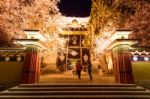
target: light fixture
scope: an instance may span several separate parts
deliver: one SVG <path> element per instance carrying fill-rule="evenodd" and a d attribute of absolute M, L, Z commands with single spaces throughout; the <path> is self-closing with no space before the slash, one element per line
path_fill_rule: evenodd
<path fill-rule="evenodd" d="M 19 56 L 15 59 L 19 62 L 21 61 L 21 57 Z"/>
<path fill-rule="evenodd" d="M 133 61 L 138 61 L 138 57 L 137 56 L 133 56 Z"/>
<path fill-rule="evenodd" d="M 149 61 L 149 57 L 145 56 L 144 59 L 145 61 Z"/>
<path fill-rule="evenodd" d="M 7 63 L 10 59 L 11 58 L 7 56 L 6 58 L 5 56 L 5 61 L 7 61 Z"/>

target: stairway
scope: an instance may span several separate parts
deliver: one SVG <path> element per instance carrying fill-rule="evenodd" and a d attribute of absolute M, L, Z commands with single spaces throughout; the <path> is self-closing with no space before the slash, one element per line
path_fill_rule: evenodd
<path fill-rule="evenodd" d="M 143 88 L 135 85 L 136 84 L 21 84 L 21 85 L 11 88 L 5 91 L 0 92 L 0 99 L 150 99 L 150 91 Z"/>

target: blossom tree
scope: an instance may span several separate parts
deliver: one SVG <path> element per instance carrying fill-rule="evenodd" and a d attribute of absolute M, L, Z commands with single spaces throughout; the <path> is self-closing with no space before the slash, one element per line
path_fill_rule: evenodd
<path fill-rule="evenodd" d="M 102 52 L 110 42 L 111 41 L 107 40 L 116 29 L 118 25 L 116 24 L 119 24 L 115 22 L 118 22 L 119 18 L 117 17 L 120 17 L 120 12 L 118 10 L 119 3 L 114 1 L 115 0 L 106 0 L 108 1 L 100 0 L 92 0 L 92 4 L 90 20 L 89 31 L 92 31 L 88 33 L 91 35 L 88 35 L 87 40 L 88 41 L 90 40 L 91 42 L 89 46 L 91 46 L 91 49 L 92 47 L 94 53 L 97 54 Z M 103 44 L 104 42 L 107 44 Z M 103 47 L 102 44 L 104 45 Z"/>
<path fill-rule="evenodd" d="M 150 12 L 150 1 L 148 0 L 106 0 L 108 1 L 100 0 L 92 0 L 91 16 L 90 25 L 90 29 L 92 25 L 92 28 L 90 34 L 92 34 L 87 36 L 91 36 L 93 37 L 88 37 L 90 41 L 95 43 L 91 43 L 91 46 L 95 49 L 94 53 L 95 52 L 101 53 L 111 41 L 111 39 L 109 42 L 109 38 L 114 31 L 118 29 L 129 29 L 133 31 L 131 35 L 130 34 L 130 38 L 134 39 L 138 39 L 140 40 L 138 46 L 150 46 L 150 40 L 149 42 L 150 34 L 149 36 L 150 27 L 149 29 L 150 19 L 149 20 Z M 96 39 L 91 39 L 94 38 Z M 103 44 L 104 46 L 101 45 Z M 94 40 L 96 41 L 93 41 Z"/>
<path fill-rule="evenodd" d="M 19 37 L 22 35 L 19 35 L 21 28 L 21 23 L 23 22 L 21 13 L 20 12 L 19 2 L 15 0 L 11 1 L 13 0 L 1 0 L 0 3 L 0 33 L 1 41 L 4 42 L 2 41 L 6 42 L 10 40 L 10 39 L 15 37 Z"/>
<path fill-rule="evenodd" d="M 89 31 L 90 31 L 86 38 L 88 39 L 85 41 L 89 41 L 92 43 L 88 43 L 86 44 L 92 48 L 92 53 L 97 60 L 98 58 L 100 62 L 106 65 L 108 64 L 106 62 L 102 60 L 104 58 L 103 53 L 104 49 L 108 48 L 106 47 L 114 40 L 109 39 L 113 32 L 118 29 L 128 29 L 132 30 L 132 34 L 130 36 L 131 39 L 138 39 L 140 40 L 138 44 L 135 46 L 140 46 L 149 47 L 150 45 L 150 16 L 150 0 L 92 0 L 92 5 L 90 18 Z"/>
<path fill-rule="evenodd" d="M 61 13 L 60 15 L 59 10 L 57 7 L 57 3 L 60 1 L 58 0 L 1 0 L 0 3 L 0 30 L 1 34 L 0 37 L 5 39 L 3 41 L 10 41 L 8 42 L 9 44 L 11 39 L 21 38 L 24 36 L 23 31 L 25 29 L 36 29 L 40 30 L 41 33 L 45 33 L 50 34 L 59 32 L 58 29 L 58 28 L 60 28 Z"/>
<path fill-rule="evenodd" d="M 134 0 L 131 4 L 127 4 L 129 5 L 133 8 L 131 9 L 134 10 L 134 14 L 133 14 L 126 18 L 126 22 L 124 24 L 125 28 L 128 28 L 132 30 L 133 32 L 130 36 L 130 38 L 135 39 L 140 39 L 140 40 L 137 46 L 150 47 L 150 16 L 149 18 L 150 14 L 150 1 L 148 0 Z"/>

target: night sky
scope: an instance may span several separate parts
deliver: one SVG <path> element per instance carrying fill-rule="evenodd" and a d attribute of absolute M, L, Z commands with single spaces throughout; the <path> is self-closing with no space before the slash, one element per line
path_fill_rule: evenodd
<path fill-rule="evenodd" d="M 58 5 L 59 8 L 61 13 L 66 16 L 71 17 L 88 17 L 90 15 L 91 5 L 91 0 L 61 0 L 61 1 Z"/>

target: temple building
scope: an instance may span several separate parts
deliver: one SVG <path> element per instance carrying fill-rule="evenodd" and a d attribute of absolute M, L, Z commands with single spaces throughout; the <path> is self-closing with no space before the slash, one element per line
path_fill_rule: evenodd
<path fill-rule="evenodd" d="M 57 51 L 53 55 L 48 57 L 47 59 L 42 56 L 44 50 L 48 48 L 45 37 L 39 30 L 24 30 L 25 34 L 26 34 L 26 38 L 22 39 L 16 39 L 14 43 L 19 44 L 21 47 L 7 48 L 0 48 L 0 67 L 2 71 L 1 76 L 0 83 L 34 83 L 39 81 L 41 75 L 45 73 L 45 72 L 50 73 L 58 71 L 61 72 L 73 71 L 77 62 L 79 59 L 84 67 L 88 61 L 92 61 L 93 69 L 94 73 L 99 73 L 100 76 L 108 74 L 114 76 L 116 82 L 125 83 L 134 83 L 135 80 L 140 80 L 141 78 L 137 76 L 140 70 L 137 68 L 141 68 L 143 74 L 150 74 L 144 69 L 149 68 L 148 66 L 150 59 L 150 50 L 146 48 L 138 48 L 133 46 L 137 43 L 137 40 L 132 40 L 127 37 L 132 32 L 129 30 L 117 30 L 110 38 L 111 43 L 105 48 L 103 55 L 104 57 L 99 59 L 95 56 L 91 56 L 91 51 L 89 47 L 84 45 L 84 39 L 88 33 L 87 25 L 88 21 L 88 18 L 84 19 L 86 21 L 80 22 L 81 19 L 71 18 L 71 21 L 66 24 L 59 36 L 66 40 L 65 45 L 65 49 Z M 144 68 L 140 67 L 143 66 Z M 144 78 L 147 79 L 149 78 Z"/>
<path fill-rule="evenodd" d="M 66 70 L 70 70 L 70 69 L 74 68 L 77 61 L 78 61 L 79 59 L 84 66 L 86 62 L 90 61 L 90 55 L 89 48 L 85 46 L 84 46 L 83 42 L 84 44 L 84 38 L 88 31 L 86 27 L 87 27 L 86 24 L 88 23 L 88 19 L 87 22 L 84 22 L 80 24 L 77 19 L 73 19 L 72 17 L 72 22 L 66 25 L 63 29 L 62 35 L 61 33 L 60 35 L 66 39 L 67 39 L 66 46 L 66 51 L 64 52 L 58 52 L 57 66 L 59 67 L 63 66 L 67 66 L 65 68 Z M 82 19 L 81 17 L 80 21 Z"/>
<path fill-rule="evenodd" d="M 149 20 L 150 2 L 146 0 L 2 0 L 2 2 L 0 1 L 0 52 L 0 99 L 77 99 L 150 99 L 150 55 L 149 24 Z"/>

